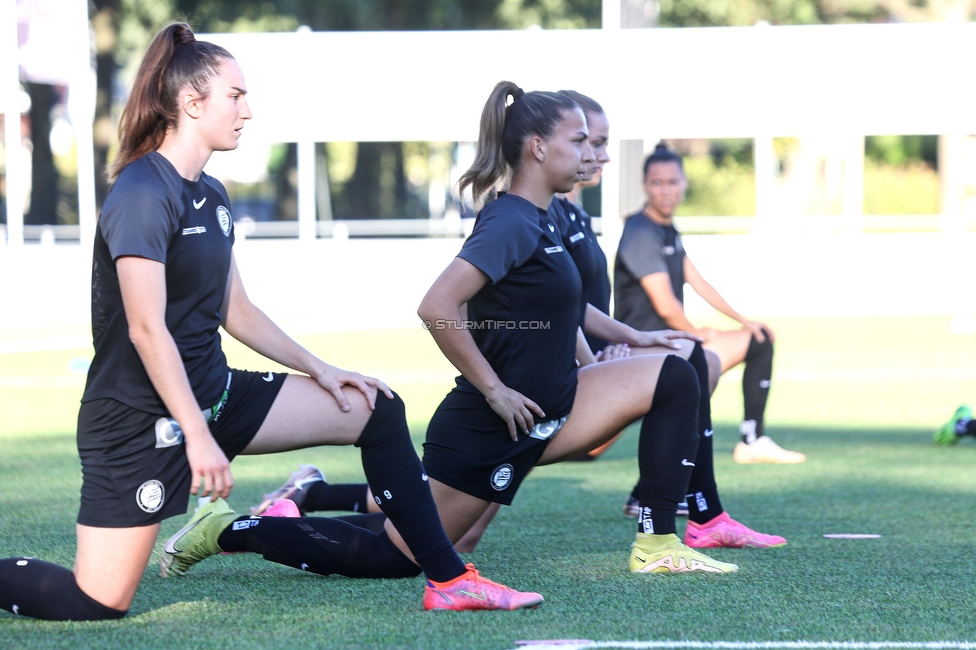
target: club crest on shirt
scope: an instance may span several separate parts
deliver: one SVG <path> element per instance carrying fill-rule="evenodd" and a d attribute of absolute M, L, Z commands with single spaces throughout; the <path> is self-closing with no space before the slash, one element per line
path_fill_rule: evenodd
<path fill-rule="evenodd" d="M 217 219 L 222 231 L 225 236 L 229 236 L 231 227 L 231 218 L 229 210 L 225 206 L 221 205 L 217 207 L 216 212 Z"/>
<path fill-rule="evenodd" d="M 503 464 L 495 469 L 491 477 L 491 487 L 497 491 L 502 491 L 507 488 L 513 479 L 514 469 L 512 465 L 508 464 Z"/>
<path fill-rule="evenodd" d="M 163 484 L 157 480 L 149 480 L 140 485 L 136 492 L 136 501 L 139 507 L 144 511 L 148 513 L 152 513 L 158 511 L 162 506 L 165 499 L 165 490 Z"/>

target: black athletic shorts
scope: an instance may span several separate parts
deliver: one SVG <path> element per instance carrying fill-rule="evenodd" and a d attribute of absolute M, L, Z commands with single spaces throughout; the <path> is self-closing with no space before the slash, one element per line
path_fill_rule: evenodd
<path fill-rule="evenodd" d="M 566 417 L 539 423 L 529 434 L 520 434 L 517 441 L 512 440 L 506 424 L 493 410 L 482 395 L 452 390 L 441 403 L 429 423 L 424 448 L 423 466 L 428 476 L 458 490 L 488 501 L 510 505 L 521 483 L 544 452 L 548 444 L 566 421 Z"/>
<path fill-rule="evenodd" d="M 79 412 L 77 442 L 82 465 L 83 480 L 78 523 L 86 526 L 116 528 L 152 525 L 170 517 L 186 514 L 192 475 L 184 449 L 183 434 L 174 419 L 137 410 L 113 399 L 98 399 L 83 403 Z M 230 461 L 245 449 L 260 428 L 288 373 L 264 373 L 230 370 L 227 387 L 218 404 L 204 412 L 213 436 Z"/>

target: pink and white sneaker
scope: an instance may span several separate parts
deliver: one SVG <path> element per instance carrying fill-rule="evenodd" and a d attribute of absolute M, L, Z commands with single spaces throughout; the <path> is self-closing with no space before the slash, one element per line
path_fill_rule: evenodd
<path fill-rule="evenodd" d="M 272 505 L 265 510 L 261 516 L 266 517 L 280 517 L 297 518 L 302 516 L 298 507 L 294 501 L 286 498 L 278 498 L 273 501 Z"/>
<path fill-rule="evenodd" d="M 525 608 L 535 608 L 544 601 L 543 595 L 533 592 L 520 592 L 482 577 L 473 564 L 468 563 L 464 574 L 447 582 L 439 583 L 428 580 L 425 589 L 423 604 L 425 610 L 515 610 Z"/>
<path fill-rule="evenodd" d="M 728 513 L 725 512 L 704 524 L 697 524 L 691 521 L 688 522 L 683 542 L 688 546 L 694 548 L 771 548 L 784 546 L 788 543 L 785 538 L 779 536 L 764 534 L 753 530 L 729 517 Z"/>
<path fill-rule="evenodd" d="M 302 464 L 297 471 L 291 473 L 290 477 L 282 486 L 270 493 L 264 494 L 263 501 L 259 504 L 250 508 L 251 514 L 256 515 L 263 515 L 267 509 L 271 507 L 277 499 L 291 499 L 300 510 L 303 506 L 306 493 L 305 490 L 311 485 L 317 482 L 327 482 L 324 474 L 314 465 Z"/>

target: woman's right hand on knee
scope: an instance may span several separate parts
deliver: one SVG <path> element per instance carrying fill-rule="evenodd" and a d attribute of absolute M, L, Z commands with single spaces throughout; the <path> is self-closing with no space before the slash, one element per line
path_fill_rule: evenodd
<path fill-rule="evenodd" d="M 208 431 L 206 436 L 198 436 L 194 438 L 185 437 L 186 455 L 192 472 L 191 494 L 202 496 L 210 495 L 212 500 L 228 497 L 233 487 L 233 479 L 227 457 Z"/>
<path fill-rule="evenodd" d="M 763 323 L 755 321 L 746 321 L 744 324 L 745 329 L 751 333 L 752 335 L 758 342 L 762 343 L 766 340 L 767 336 L 771 342 L 775 340 L 775 336 L 772 330 L 768 326 Z"/>
<path fill-rule="evenodd" d="M 312 375 L 319 385 L 333 396 L 343 412 L 349 411 L 351 407 L 348 400 L 342 392 L 342 387 L 347 385 L 356 388 L 365 396 L 370 410 L 375 409 L 375 396 L 377 391 L 383 393 L 388 399 L 393 399 L 392 390 L 383 382 L 375 378 L 366 376 L 323 363 L 323 368 Z"/>
<path fill-rule="evenodd" d="M 512 440 L 518 440 L 518 433 L 528 433 L 535 425 L 534 414 L 545 418 L 545 414 L 537 404 L 520 393 L 504 385 L 486 395 L 486 399 L 493 410 L 506 422 Z"/>

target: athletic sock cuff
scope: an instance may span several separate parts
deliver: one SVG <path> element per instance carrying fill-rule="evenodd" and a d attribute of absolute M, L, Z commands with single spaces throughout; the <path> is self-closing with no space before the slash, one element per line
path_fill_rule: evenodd
<path fill-rule="evenodd" d="M 422 565 L 424 574 L 431 580 L 437 582 L 446 582 L 463 574 L 466 570 L 465 565 L 452 546 L 448 546 L 431 553 L 425 553 L 422 557 L 418 556 L 417 561 Z"/>

